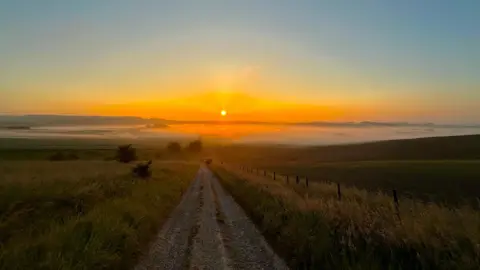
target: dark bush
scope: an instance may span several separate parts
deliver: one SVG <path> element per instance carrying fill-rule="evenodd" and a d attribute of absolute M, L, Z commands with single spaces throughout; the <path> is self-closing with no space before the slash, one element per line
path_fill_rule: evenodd
<path fill-rule="evenodd" d="M 120 162 L 127 163 L 137 160 L 136 149 L 131 146 L 133 145 L 124 145 L 118 147 L 116 155 L 116 160 Z"/>
<path fill-rule="evenodd" d="M 138 177 L 145 179 L 150 177 L 152 173 L 151 172 L 150 167 L 152 163 L 151 159 L 150 161 L 144 164 L 141 164 L 143 163 L 137 165 L 132 169 L 132 173 Z"/>
<path fill-rule="evenodd" d="M 168 151 L 173 153 L 178 152 L 182 151 L 181 150 L 181 145 L 177 142 L 170 142 L 167 147 L 167 149 Z"/>
<path fill-rule="evenodd" d="M 201 140 L 196 140 L 191 142 L 190 142 L 187 149 L 192 152 L 200 152 L 202 149 L 202 145 L 203 147 Z"/>

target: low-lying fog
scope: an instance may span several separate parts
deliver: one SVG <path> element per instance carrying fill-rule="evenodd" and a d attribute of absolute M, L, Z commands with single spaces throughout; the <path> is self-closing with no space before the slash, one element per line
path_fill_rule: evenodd
<path fill-rule="evenodd" d="M 0 129 L 0 138 L 72 138 L 113 139 L 123 138 L 142 139 L 164 138 L 175 139 L 186 139 L 202 137 L 211 139 L 215 138 L 238 143 L 265 143 L 299 145 L 310 145 L 333 144 L 396 139 L 456 135 L 480 134 L 480 128 L 470 127 L 378 127 L 330 127 L 283 125 L 262 125 L 258 124 L 252 125 L 242 124 L 232 125 L 210 124 L 178 124 L 162 128 L 154 128 L 142 126 L 67 126 L 33 127 L 29 129 Z"/>

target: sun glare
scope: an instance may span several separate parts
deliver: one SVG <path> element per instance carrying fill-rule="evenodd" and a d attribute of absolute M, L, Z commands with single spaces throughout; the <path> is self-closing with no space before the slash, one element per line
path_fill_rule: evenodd
<path fill-rule="evenodd" d="M 224 110 L 222 110 L 221 113 L 222 116 L 226 116 L 227 114 L 228 113 Z"/>

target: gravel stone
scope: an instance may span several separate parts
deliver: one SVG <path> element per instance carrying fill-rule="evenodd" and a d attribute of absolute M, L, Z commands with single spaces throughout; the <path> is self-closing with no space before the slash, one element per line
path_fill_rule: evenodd
<path fill-rule="evenodd" d="M 184 195 L 180 203 L 172 213 L 170 217 L 158 234 L 149 251 L 135 268 L 135 270 L 162 269 L 246 269 L 252 270 L 259 269 L 289 269 L 280 257 L 271 248 L 246 214 L 230 195 L 225 192 L 215 177 L 207 167 L 202 166 L 199 170 L 194 181 Z"/>

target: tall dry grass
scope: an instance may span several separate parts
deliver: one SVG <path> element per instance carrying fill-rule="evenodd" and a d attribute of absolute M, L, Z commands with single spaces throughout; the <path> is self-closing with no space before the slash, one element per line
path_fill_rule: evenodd
<path fill-rule="evenodd" d="M 0 269 L 130 269 L 142 251 L 147 248 L 148 243 L 179 201 L 183 192 L 193 179 L 199 165 L 185 163 L 153 163 L 153 176 L 147 181 L 135 178 L 131 173 L 131 166 L 117 162 L 95 161 L 63 161 L 59 162 L 39 161 L 5 161 L 0 164 L 0 263 Z"/>
<path fill-rule="evenodd" d="M 256 175 L 231 168 L 217 168 L 216 170 L 226 187 L 247 210 L 271 240 L 289 260 L 292 267 L 339 269 L 478 269 L 480 262 L 480 212 L 470 207 L 452 208 L 432 203 L 424 203 L 410 199 L 401 198 L 398 218 L 391 195 L 380 192 L 370 192 L 352 187 L 342 188 L 342 200 L 338 200 L 336 185 L 325 183 L 313 183 L 307 188 L 292 181 L 287 185 L 285 179 L 278 177 L 275 181 L 271 178 Z"/>

